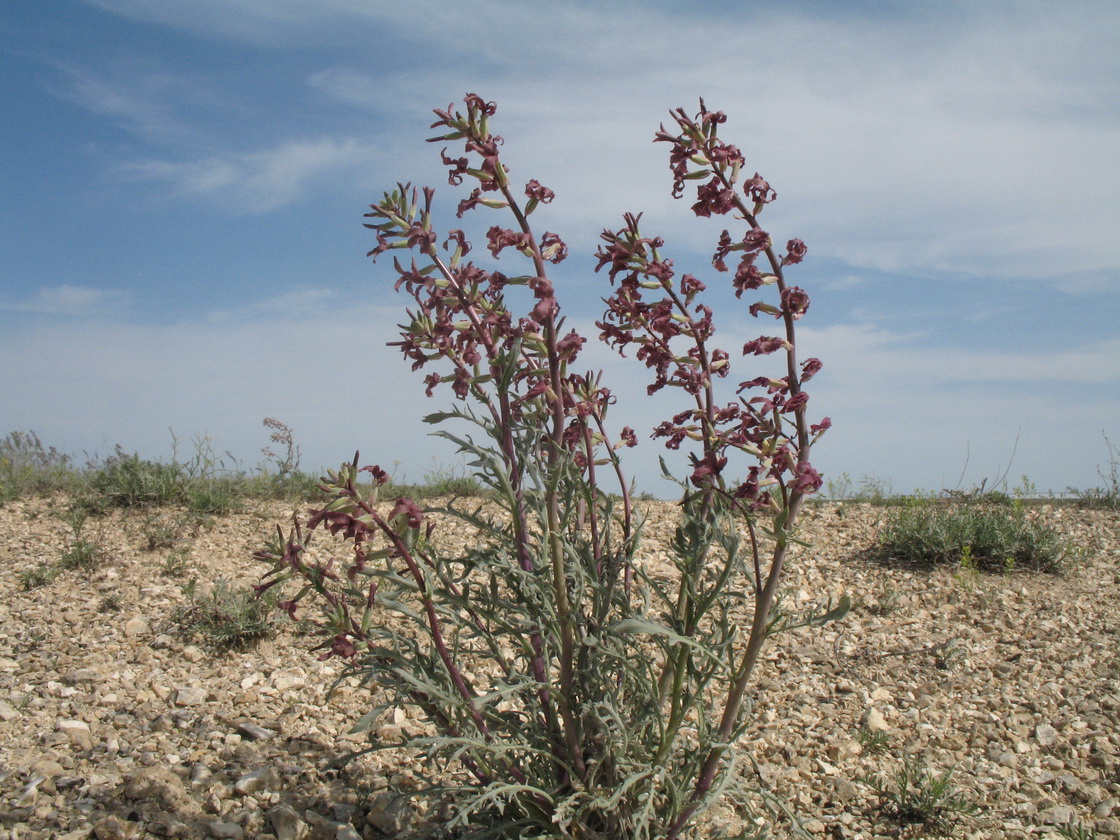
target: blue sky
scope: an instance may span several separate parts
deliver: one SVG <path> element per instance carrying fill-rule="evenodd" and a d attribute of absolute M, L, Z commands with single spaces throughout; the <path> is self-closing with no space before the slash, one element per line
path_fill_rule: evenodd
<path fill-rule="evenodd" d="M 168 457 L 172 439 L 204 435 L 250 468 L 260 463 L 267 415 L 293 427 L 308 468 L 337 464 L 355 451 L 413 481 L 455 457 L 419 420 L 451 396 L 425 400 L 421 382 L 389 347 L 403 302 L 392 293 L 391 267 L 366 260 L 372 239 L 361 225 L 366 206 L 400 179 L 434 186 L 445 209 L 457 201 L 427 137 L 431 111 L 473 91 L 500 104 L 496 120 L 514 180 L 538 179 L 558 194 L 533 220 L 564 237 L 573 253 L 556 277 L 571 322 L 590 330 L 606 280 L 591 271 L 598 233 L 628 211 L 645 210 L 643 229 L 664 236 L 679 269 L 711 277 L 709 258 L 722 225 L 700 223 L 671 198 L 665 145 L 649 142 L 671 108 L 694 110 L 699 96 L 730 115 L 723 133 L 775 187 L 779 199 L 760 220 L 777 241 L 802 237 L 810 255 L 792 278 L 814 298 L 801 327 L 802 352 L 826 363 L 811 387 L 813 410 L 835 422 L 812 459 L 827 477 L 873 475 L 900 491 L 968 487 L 1007 472 L 1012 485 L 1025 473 L 1042 490 L 1092 486 L 1108 453 L 1101 433 L 1120 441 L 1120 4 L 1113 2 L 696 2 L 448 0 L 59 0 L 0 5 L 0 192 L 0 431 L 31 430 L 64 451 L 107 454 L 118 443 L 147 457 Z M 641 401 L 644 374 L 598 349 L 585 354 L 622 396 L 614 422 L 651 429 L 674 405 Z M 717 326 L 732 349 L 761 331 L 730 294 L 717 297 Z M 646 440 L 629 462 L 644 489 L 671 493 L 656 477 L 657 444 Z"/>

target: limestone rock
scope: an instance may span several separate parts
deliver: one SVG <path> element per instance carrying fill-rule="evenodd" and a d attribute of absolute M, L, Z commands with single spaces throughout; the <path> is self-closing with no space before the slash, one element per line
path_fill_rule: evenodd
<path fill-rule="evenodd" d="M 181 779 L 172 770 L 157 766 L 140 769 L 125 779 L 124 796 L 131 800 L 150 802 L 165 811 L 176 812 L 183 808 L 188 799 L 187 791 Z"/>

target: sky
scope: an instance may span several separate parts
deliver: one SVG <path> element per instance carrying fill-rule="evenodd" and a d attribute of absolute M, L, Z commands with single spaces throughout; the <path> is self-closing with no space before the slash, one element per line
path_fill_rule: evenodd
<path fill-rule="evenodd" d="M 0 6 L 0 433 L 29 430 L 66 453 L 105 456 L 117 445 L 148 458 L 185 457 L 200 440 L 245 470 L 261 466 L 270 416 L 292 427 L 307 471 L 336 465 L 357 451 L 409 482 L 464 467 L 421 419 L 452 402 L 446 389 L 426 399 L 421 379 L 391 346 L 407 301 L 394 293 L 392 266 L 365 258 L 375 241 L 362 225 L 367 207 L 400 180 L 434 186 L 443 230 L 460 226 L 437 146 L 426 143 L 432 112 L 473 92 L 499 104 L 493 123 L 514 183 L 536 178 L 557 194 L 532 220 L 564 237 L 572 256 L 553 275 L 568 321 L 592 337 L 609 285 L 592 258 L 602 229 L 620 227 L 622 212 L 643 212 L 643 231 L 662 236 L 678 270 L 698 274 L 713 290 L 717 335 L 731 350 L 773 327 L 752 319 L 709 263 L 723 221 L 698 220 L 671 193 L 666 145 L 650 142 L 673 108 L 696 112 L 699 98 L 729 116 L 720 132 L 778 192 L 759 220 L 777 242 L 804 239 L 809 256 L 788 274 L 813 300 L 799 328 L 799 354 L 825 363 L 810 387 L 810 416 L 833 419 L 811 459 L 834 487 L 866 478 L 893 492 L 956 490 L 1027 476 L 1039 493 L 1097 486 L 1120 431 L 1120 9 L 1115 0 L 883 0 L 766 2 L 547 0 L 57 0 Z M 678 394 L 647 401 L 645 369 L 590 341 L 582 357 L 620 397 L 609 422 L 636 427 L 642 440 L 625 461 L 641 490 L 669 497 L 677 491 L 658 477 L 661 446 L 647 432 L 682 406 Z M 765 372 L 754 359 L 736 362 L 736 382 Z M 479 211 L 472 225 L 508 224 L 497 211 Z M 490 268 L 519 272 L 506 254 Z"/>

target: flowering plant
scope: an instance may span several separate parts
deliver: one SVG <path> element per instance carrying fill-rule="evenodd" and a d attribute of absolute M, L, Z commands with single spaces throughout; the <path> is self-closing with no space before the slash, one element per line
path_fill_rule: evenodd
<path fill-rule="evenodd" d="M 432 211 L 434 191 L 399 184 L 366 214 L 377 239 L 370 257 L 410 250 L 411 259 L 393 259 L 397 289 L 412 299 L 397 346 L 424 378 L 428 395 L 448 385 L 455 403 L 426 422 L 464 424 L 475 433 L 436 431 L 468 455 L 489 499 L 422 509 L 412 498 L 379 499 L 388 474 L 355 458 L 323 483 L 324 503 L 256 556 L 271 565 L 261 589 L 295 580 L 299 589 L 281 603 L 291 613 L 312 596 L 323 614 L 324 657 L 339 656 L 383 698 L 355 727 L 372 732 L 381 713 L 399 703 L 419 710 L 435 732 L 405 742 L 439 759 L 430 781 L 450 798 L 446 828 L 463 837 L 586 838 L 678 838 L 690 832 L 699 811 L 741 782 L 734 771 L 736 741 L 748 726 L 749 684 L 764 640 L 779 627 L 772 609 L 800 508 L 821 483 L 808 455 L 830 421 L 809 424 L 804 385 L 822 366 L 817 359 L 797 361 L 795 328 L 810 306 L 807 293 L 786 283 L 785 269 L 802 261 L 806 246 L 794 238 L 779 252 L 756 218 L 776 194 L 758 174 L 743 179 L 743 154 L 717 136 L 725 115 L 703 106 L 694 118 L 678 108 L 654 138 L 669 145 L 675 197 L 697 180 L 695 215 L 731 216 L 746 227 L 740 235 L 722 231 L 711 263 L 717 272 L 732 273 L 734 291 L 771 294 L 748 311 L 775 318 L 781 334 L 747 341 L 743 356 L 784 355 L 784 371 L 741 381 L 731 402 L 720 401 L 716 387 L 732 373 L 731 353 L 714 345 L 713 314 L 698 276 L 676 272 L 660 238 L 643 235 L 636 215 L 626 215 L 621 229 L 604 231 L 597 258 L 613 286 L 599 327 L 603 341 L 643 362 L 654 378 L 647 391 L 679 387 L 687 406 L 652 430 L 671 449 L 693 447 L 671 550 L 676 578 L 669 584 L 646 569 L 639 555 L 642 522 L 618 454 L 638 441 L 630 427 L 613 433 L 606 417 L 615 399 L 598 374 L 574 371 L 586 338 L 566 328 L 549 270 L 568 255 L 557 233 L 536 234 L 528 218 L 555 193 L 534 179 L 516 191 L 489 124 L 497 106 L 469 93 L 464 110 L 436 109 L 437 143 L 464 142 L 463 157 L 441 153 L 451 185 L 475 184 L 458 206 L 459 217 L 481 206 L 506 212 L 513 224 L 488 228 L 485 245 L 494 259 L 513 251 L 528 263 L 523 273 L 506 274 L 466 260 L 473 247 L 463 230 L 436 231 Z M 454 551 L 440 543 L 438 521 L 451 516 L 476 530 L 478 543 Z M 348 559 L 317 555 L 309 543 L 319 528 L 341 537 L 352 547 Z M 744 456 L 751 466 L 732 479 L 731 458 Z M 810 620 L 817 623 L 843 615 L 844 604 Z"/>

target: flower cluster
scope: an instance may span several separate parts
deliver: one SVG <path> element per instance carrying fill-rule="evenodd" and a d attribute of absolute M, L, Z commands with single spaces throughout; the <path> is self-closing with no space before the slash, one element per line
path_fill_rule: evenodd
<path fill-rule="evenodd" d="M 479 206 L 512 211 L 516 226 L 492 225 L 486 232 L 487 250 L 498 259 L 507 248 L 532 261 L 532 272 L 514 277 L 463 260 L 473 247 L 462 230 L 450 230 L 443 243 L 447 259 L 438 253 L 431 215 L 433 191 L 425 187 L 421 203 L 418 190 L 402 184 L 365 214 L 376 221 L 365 226 L 377 232 L 377 246 L 367 254 L 374 259 L 390 249 L 408 248 L 427 258 L 423 265 L 395 260 L 398 290 L 403 288 L 415 302 L 397 345 L 417 370 L 439 361 L 443 370 L 429 372 L 424 380 L 429 397 L 439 385 L 448 383 L 458 400 L 473 395 L 489 407 L 496 422 L 506 418 L 547 428 L 549 417 L 564 416 L 566 427 L 556 435 L 583 466 L 595 460 L 593 449 L 604 444 L 613 449 L 601 421 L 613 398 L 609 390 L 585 376 L 568 373 L 586 340 L 576 333 L 557 334 L 560 309 L 546 266 L 564 261 L 568 246 L 551 230 L 538 238 L 526 220 L 539 205 L 552 203 L 554 192 L 534 178 L 525 185 L 523 201 L 510 188 L 508 169 L 500 160 L 501 137 L 490 133 L 487 123 L 497 106 L 468 93 L 465 115 L 450 107 L 434 111 L 438 119 L 431 127 L 448 130 L 428 142 L 463 140 L 465 155 L 457 158 L 440 151 L 452 186 L 469 177 L 479 183 L 458 206 L 458 217 Z M 532 303 L 522 315 L 513 314 L 508 297 L 510 287 L 524 287 L 532 294 Z M 520 359 L 508 377 L 506 371 L 511 353 Z M 623 435 L 621 445 L 631 445 L 632 435 Z M 493 388 L 495 382 L 506 382 L 502 389 Z"/>
<path fill-rule="evenodd" d="M 782 257 L 776 255 L 770 235 L 758 226 L 756 215 L 777 196 L 759 173 L 740 183 L 739 176 L 744 160 L 739 149 L 718 139 L 718 126 L 725 122 L 724 113 L 708 111 L 701 102 L 700 114 L 691 119 L 681 108 L 672 113 L 679 131 L 658 130 L 654 141 L 671 143 L 670 164 L 674 179 L 673 195 L 680 199 L 687 181 L 700 181 L 692 211 L 702 217 L 732 214 L 746 223 L 746 231 L 737 240 L 725 229 L 721 234 L 711 263 L 718 272 L 729 272 L 728 257 L 738 256 L 732 283 L 736 296 L 774 285 L 778 294 L 776 303 L 760 300 L 748 306 L 751 316 L 765 313 L 785 322 L 785 336 L 761 336 L 743 345 L 744 356 L 760 356 L 784 351 L 788 367 L 784 377 L 761 377 L 739 383 L 739 401 L 720 406 L 715 397 L 712 379 L 728 377 L 732 366 L 728 352 L 710 345 L 714 331 L 711 307 L 695 301 L 706 285 L 690 273 L 677 278 L 671 260 L 662 257 L 663 239 L 641 235 L 638 216 L 626 215 L 623 229 L 603 231 L 597 271 L 606 267 L 616 291 L 606 299 L 607 311 L 599 325 L 602 339 L 622 352 L 634 344 L 637 358 L 655 372 L 649 394 L 668 386 L 679 387 L 692 396 L 696 406 L 656 426 L 653 435 L 675 450 L 687 439 L 700 443 L 701 454 L 692 456 L 691 482 L 698 488 L 714 488 L 756 508 L 787 504 L 791 493 L 802 495 L 818 490 L 822 481 L 807 458 L 812 441 L 831 425 L 828 418 L 808 427 L 804 416 L 809 396 L 801 387 L 821 367 L 818 359 L 796 362 L 794 323 L 808 311 L 810 300 L 804 289 L 786 284 L 782 268 L 801 262 L 807 250 L 801 239 L 790 240 Z M 755 461 L 745 477 L 730 485 L 723 477 L 729 450 L 742 451 Z M 751 395 L 755 389 L 765 389 L 765 394 Z"/>

